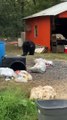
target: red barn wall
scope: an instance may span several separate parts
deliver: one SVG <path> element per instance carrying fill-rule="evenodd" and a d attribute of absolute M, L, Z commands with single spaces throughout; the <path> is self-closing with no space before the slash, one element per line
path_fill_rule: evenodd
<path fill-rule="evenodd" d="M 57 16 L 60 18 L 67 18 L 67 10 L 66 12 L 61 13 Z"/>
<path fill-rule="evenodd" d="M 50 17 L 36 17 L 38 18 L 27 19 L 26 22 L 26 26 L 27 24 L 30 28 L 30 31 L 27 31 L 26 34 L 26 40 L 32 40 L 35 44 L 45 46 L 49 47 L 47 48 L 50 49 Z M 36 37 L 34 37 L 34 30 L 35 24 L 38 28 L 38 36 Z"/>

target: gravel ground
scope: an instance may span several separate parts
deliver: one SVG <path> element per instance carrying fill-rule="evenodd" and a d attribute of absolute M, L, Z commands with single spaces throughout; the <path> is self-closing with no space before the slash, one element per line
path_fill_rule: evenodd
<path fill-rule="evenodd" d="M 31 87 L 33 83 L 33 86 L 44 85 L 50 85 L 55 89 L 57 93 L 57 97 L 55 98 L 66 99 L 67 99 L 67 61 L 59 60 L 55 60 L 53 61 L 54 65 L 53 66 L 49 66 L 46 70 L 47 71 L 43 74 L 37 73 L 31 73 L 31 74 L 33 77 L 33 82 L 30 83 Z M 29 65 L 31 68 L 33 65 L 33 61 L 27 61 L 27 69 Z"/>

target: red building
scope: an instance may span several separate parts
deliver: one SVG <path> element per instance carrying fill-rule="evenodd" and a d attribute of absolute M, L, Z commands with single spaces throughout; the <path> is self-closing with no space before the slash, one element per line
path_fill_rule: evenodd
<path fill-rule="evenodd" d="M 35 44 L 43 46 L 47 46 L 50 51 L 51 47 L 51 42 L 52 34 L 54 34 L 58 33 L 63 34 L 66 39 L 67 37 L 67 2 L 63 2 L 63 3 L 58 4 L 47 9 L 32 15 L 24 18 L 25 22 L 25 28 L 26 36 L 26 40 L 30 40 L 34 42 Z"/>

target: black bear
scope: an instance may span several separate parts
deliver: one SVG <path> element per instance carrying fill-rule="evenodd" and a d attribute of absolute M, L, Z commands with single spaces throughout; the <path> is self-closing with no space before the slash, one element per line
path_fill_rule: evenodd
<path fill-rule="evenodd" d="M 35 44 L 31 41 L 25 41 L 22 46 L 23 54 L 23 56 L 27 55 L 29 52 L 29 55 L 34 55 L 35 49 Z"/>

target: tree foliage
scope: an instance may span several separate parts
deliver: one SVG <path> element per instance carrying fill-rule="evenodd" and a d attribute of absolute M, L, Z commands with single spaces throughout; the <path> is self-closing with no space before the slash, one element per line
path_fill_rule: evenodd
<path fill-rule="evenodd" d="M 22 14 L 23 12 L 24 5 L 22 0 L 0 0 L 0 27 L 1 31 L 0 29 L 0 35 L 7 36 L 18 36 L 20 32 L 21 31 L 23 26 L 22 25 L 22 19 L 24 15 Z"/>
<path fill-rule="evenodd" d="M 52 6 L 53 5 L 58 4 L 56 3 L 60 3 L 60 0 L 0 0 L 0 36 L 7 36 L 5 37 L 9 36 L 16 37 L 21 34 L 20 33 L 22 30 L 23 32 L 23 22 L 22 18 L 25 16 L 30 15 L 34 13 L 39 12 L 39 11 L 47 8 Z"/>

